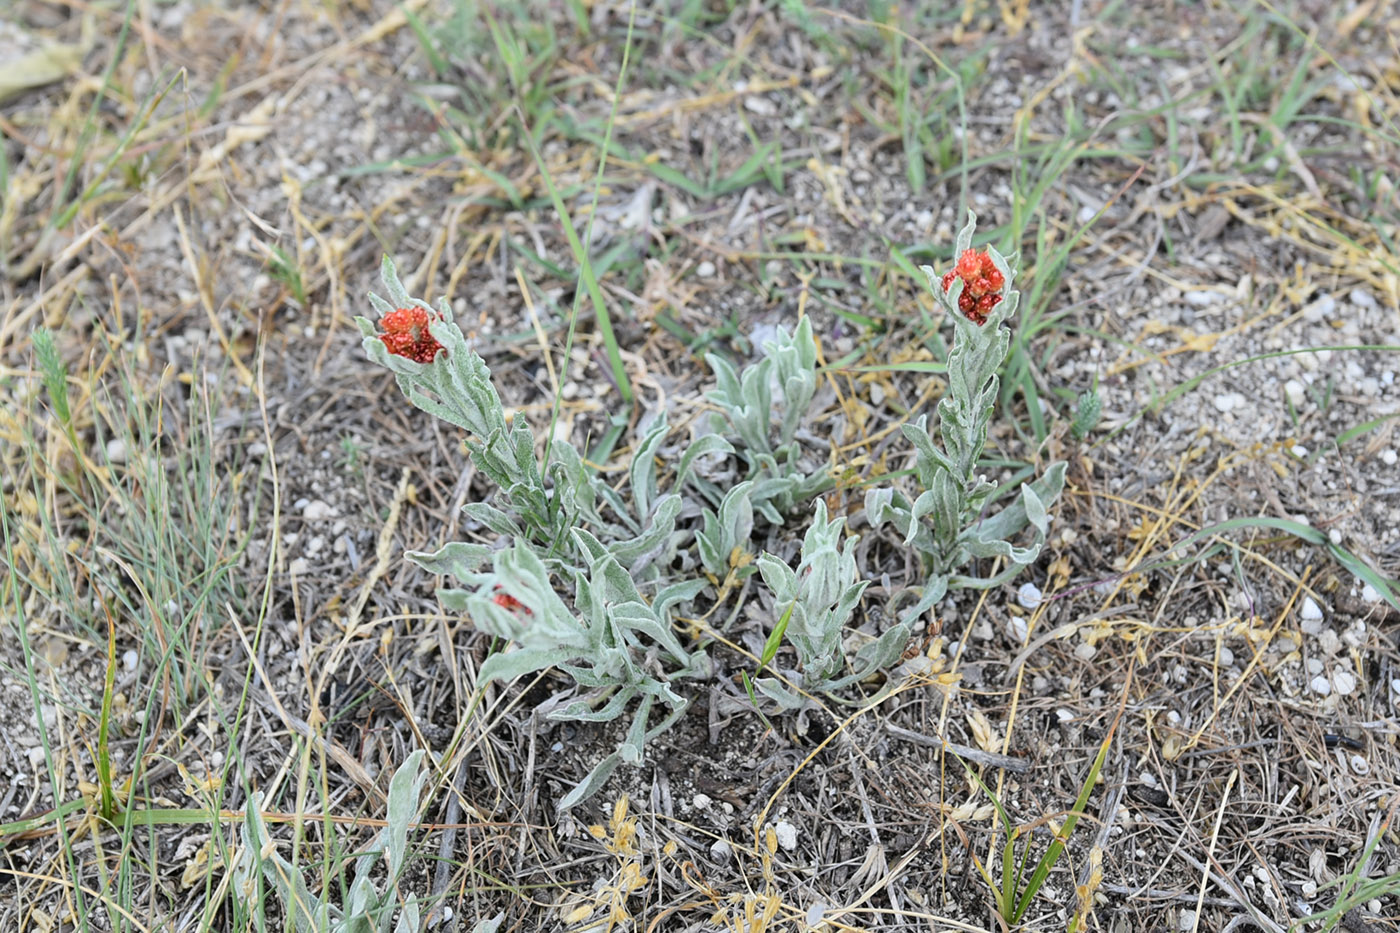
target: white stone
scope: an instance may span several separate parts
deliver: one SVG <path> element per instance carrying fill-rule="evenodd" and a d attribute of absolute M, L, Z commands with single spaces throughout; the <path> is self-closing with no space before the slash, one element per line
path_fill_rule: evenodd
<path fill-rule="evenodd" d="M 1064 708 L 1059 708 L 1056 712 L 1057 717 L 1062 724 L 1068 723 L 1072 721 L 1076 718 L 1076 714 L 1071 710 Z"/>
<path fill-rule="evenodd" d="M 1319 647 L 1326 657 L 1331 657 L 1338 653 L 1342 648 L 1341 641 L 1335 630 L 1329 627 L 1322 630 L 1318 635 Z"/>
<path fill-rule="evenodd" d="M 306 574 L 309 570 L 309 563 L 305 557 L 298 557 L 290 562 L 289 567 L 289 572 L 294 576 L 301 576 Z"/>
<path fill-rule="evenodd" d="M 1309 452 L 1308 448 L 1300 444 L 1298 445 L 1294 445 L 1290 448 L 1290 452 L 1296 457 L 1300 459 L 1304 459 L 1308 456 Z"/>
<path fill-rule="evenodd" d="M 1346 670 L 1337 670 L 1332 677 L 1332 686 L 1336 693 L 1341 696 L 1347 696 L 1354 693 L 1357 685 L 1355 675 Z"/>
<path fill-rule="evenodd" d="M 128 672 L 135 671 L 139 660 L 139 656 L 137 651 L 133 649 L 129 649 L 123 653 L 122 659 L 124 667 Z"/>
<path fill-rule="evenodd" d="M 1040 604 L 1042 597 L 1042 592 L 1034 583 L 1026 582 L 1018 589 L 1017 596 L 1018 603 L 1024 608 L 1031 610 L 1037 608 Z"/>
<path fill-rule="evenodd" d="M 721 863 L 728 862 L 732 855 L 732 847 L 725 839 L 718 839 L 710 846 L 710 855 L 712 860 Z"/>
<path fill-rule="evenodd" d="M 1309 657 L 1305 663 L 1305 669 L 1309 675 L 1314 675 L 1321 674 L 1324 669 L 1324 664 L 1321 659 L 1314 657 Z"/>
<path fill-rule="evenodd" d="M 1388 466 L 1394 466 L 1400 458 L 1395 449 L 1391 448 L 1386 448 L 1379 455 L 1383 463 Z"/>
<path fill-rule="evenodd" d="M 1360 754 L 1354 754 L 1350 756 L 1349 761 L 1351 768 L 1356 775 L 1363 776 L 1369 774 L 1370 768 L 1369 762 Z"/>
<path fill-rule="evenodd" d="M 1284 390 L 1288 400 L 1295 408 L 1301 408 L 1307 399 L 1305 387 L 1302 382 L 1295 379 L 1289 379 L 1284 386 Z"/>
<path fill-rule="evenodd" d="M 1324 294 L 1315 301 L 1306 306 L 1302 312 L 1304 320 L 1310 323 L 1318 323 L 1333 315 L 1337 305 L 1336 299 L 1329 295 Z"/>
<path fill-rule="evenodd" d="M 1319 621 L 1323 618 L 1323 614 L 1320 608 L 1314 600 L 1309 596 L 1305 596 L 1300 612 L 1300 617 L 1305 621 Z"/>
<path fill-rule="evenodd" d="M 1213 403 L 1215 408 L 1222 413 L 1226 413 L 1232 410 L 1242 401 L 1242 397 L 1237 393 L 1222 393 L 1214 396 Z"/>
<path fill-rule="evenodd" d="M 1028 632 L 1028 625 L 1025 619 L 1021 617 L 1012 615 L 1008 618 L 1006 626 L 1006 636 L 1015 644 L 1024 644 L 1026 640 Z"/>
<path fill-rule="evenodd" d="M 712 801 L 710 797 L 702 793 L 696 793 L 692 799 L 692 806 L 697 809 L 705 809 L 709 807 Z"/>
<path fill-rule="evenodd" d="M 696 268 L 696 275 L 702 278 L 708 278 L 714 276 L 716 272 L 716 267 L 713 262 L 706 260 L 699 263 Z"/>
<path fill-rule="evenodd" d="M 1362 308 L 1373 309 L 1377 307 L 1376 299 L 1369 293 L 1359 288 L 1354 288 L 1348 294 L 1348 299 L 1352 304 Z"/>
<path fill-rule="evenodd" d="M 128 459 L 128 449 L 124 440 L 120 438 L 113 438 L 106 443 L 106 456 L 110 462 L 119 464 L 126 463 Z"/>
<path fill-rule="evenodd" d="M 1097 653 L 1097 648 L 1093 645 L 1085 642 L 1078 645 L 1074 650 L 1075 657 L 1083 661 L 1088 661 L 1093 659 Z"/>
<path fill-rule="evenodd" d="M 1330 683 L 1326 677 L 1322 675 L 1318 675 L 1311 680 L 1310 684 L 1310 688 L 1313 692 L 1325 697 L 1331 693 L 1332 688 Z"/>
<path fill-rule="evenodd" d="M 1219 664 L 1227 667 L 1234 663 L 1234 658 L 1233 651 L 1227 647 L 1222 646 L 1219 651 Z"/>
<path fill-rule="evenodd" d="M 1381 599 L 1381 593 L 1368 583 L 1363 586 L 1360 596 L 1363 601 L 1371 604 L 1378 603 Z"/>
<path fill-rule="evenodd" d="M 327 502 L 318 499 L 306 503 L 302 510 L 303 517 L 308 521 L 320 521 L 337 515 L 336 509 Z"/>
<path fill-rule="evenodd" d="M 786 821 L 779 821 L 775 826 L 775 831 L 779 845 L 786 851 L 794 851 L 798 843 L 798 832 L 794 825 Z"/>

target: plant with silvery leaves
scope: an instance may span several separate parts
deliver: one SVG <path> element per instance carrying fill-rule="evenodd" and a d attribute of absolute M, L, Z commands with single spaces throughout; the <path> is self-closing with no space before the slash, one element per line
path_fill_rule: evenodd
<path fill-rule="evenodd" d="M 850 674 L 844 674 L 847 656 L 843 645 L 854 610 L 869 582 L 860 580 L 854 550 L 858 535 L 843 540 L 844 518 L 829 519 L 825 501 L 817 499 L 813 521 L 804 538 L 796 571 L 774 554 L 765 553 L 757 559 L 759 571 L 773 598 L 773 613 L 781 614 L 778 625 L 782 637 L 794 647 L 799 668 L 784 677 L 799 693 L 791 689 L 777 678 L 756 678 L 755 687 L 786 709 L 797 709 L 806 702 L 800 693 L 831 693 L 867 677 L 898 659 L 911 633 L 908 624 L 897 624 L 856 651 Z"/>
<path fill-rule="evenodd" d="M 487 367 L 455 324 L 445 300 L 437 310 L 409 296 L 386 257 L 381 276 L 394 305 L 373 295 L 382 334 L 367 319 L 359 319 L 367 355 L 394 371 L 401 390 L 414 405 L 468 431 L 467 448 L 481 472 L 498 486 L 496 503 L 468 503 L 463 511 L 512 543 L 499 551 L 487 545 L 453 541 L 436 552 L 409 552 L 408 558 L 432 573 L 450 575 L 466 586 L 438 591 L 444 607 L 466 613 L 477 630 L 508 640 L 514 648 L 489 656 L 478 674 L 481 685 L 558 666 L 584 691 L 575 701 L 550 713 L 551 718 L 604 722 L 631 712 L 631 725 L 618 750 L 598 764 L 560 803 L 566 808 L 593 793 L 620 763 L 640 764 L 646 741 L 676 722 L 688 702 L 670 686 L 673 680 L 707 673 L 704 652 L 687 651 L 671 631 L 673 613 L 708 584 L 703 578 L 663 581 L 661 571 L 676 554 L 681 495 L 660 490 L 656 455 L 669 430 L 664 411 L 653 422 L 634 450 L 629 472 L 631 497 L 624 498 L 585 463 L 567 440 L 554 440 L 540 465 L 533 435 L 523 417 L 509 424 Z M 675 489 L 689 483 L 699 456 L 733 451 L 725 438 L 710 434 L 691 445 L 677 467 Z M 576 592 L 572 607 L 555 593 L 555 577 L 571 582 Z M 651 599 L 643 598 L 637 584 L 646 584 Z M 663 711 L 657 724 L 652 715 L 659 705 Z"/>
<path fill-rule="evenodd" d="M 525 418 L 508 419 L 485 362 L 467 342 L 444 298 L 436 308 L 410 296 L 399 280 L 393 263 L 386 255 L 380 273 L 390 301 L 371 293 L 370 300 L 381 315 L 382 334 L 367 318 L 357 318 L 367 356 L 394 372 L 399 388 L 412 405 L 469 432 L 464 444 L 480 472 L 499 488 L 494 502 L 469 502 L 462 510 L 471 518 L 497 534 L 532 543 L 542 553 L 571 566 L 583 559 L 569 530 L 588 527 L 644 579 L 656 578 L 645 570 L 668 557 L 682 503 L 678 493 L 661 494 L 656 482 L 655 451 L 668 432 L 663 411 L 639 445 L 631 468 L 633 501 L 630 505 L 590 468 L 569 441 L 555 438 L 547 447 L 543 464 L 536 454 L 536 439 Z M 698 456 L 732 449 L 721 436 L 708 436 L 693 444 L 680 464 L 675 489 L 687 482 Z M 612 519 L 604 518 L 602 506 L 609 506 Z"/>
<path fill-rule="evenodd" d="M 234 896 L 251 915 L 251 928 L 264 930 L 267 893 L 274 892 L 283 904 L 284 928 L 297 933 L 391 933 L 414 933 L 420 933 L 427 918 L 416 894 L 403 894 L 401 881 L 408 859 L 408 833 L 418 814 L 422 789 L 431 771 L 418 771 L 425 755 L 422 749 L 412 752 L 392 775 L 388 791 L 385 825 L 366 848 L 352 858 L 357 867 L 342 908 L 332 901 L 336 885 L 324 883 L 319 896 L 313 895 L 297 869 L 278 852 L 261 815 L 262 792 L 251 793 L 244 810 L 244 820 L 240 830 L 241 844 L 232 866 L 231 887 Z M 496 933 L 505 918 L 504 912 L 475 923 L 471 933 Z M 381 893 L 372 882 L 373 868 L 380 860 L 384 861 L 388 883 Z"/>
<path fill-rule="evenodd" d="M 232 869 L 232 892 L 252 914 L 252 929 L 266 929 L 264 916 L 268 891 L 275 893 L 283 905 L 284 928 L 298 933 L 390 933 L 416 933 L 422 929 L 423 918 L 416 895 L 399 896 L 397 883 L 407 862 L 407 833 L 417 815 L 421 790 L 429 772 L 418 773 L 424 752 L 420 750 L 411 753 L 391 778 L 387 799 L 387 823 L 365 850 L 353 858 L 357 866 L 343 906 L 332 901 L 336 884 L 323 884 L 319 896 L 312 894 L 298 869 L 278 852 L 261 817 L 262 792 L 251 793 L 244 811 L 240 848 Z M 371 879 L 372 870 L 381 857 L 385 863 L 389 883 L 381 893 Z"/>
<path fill-rule="evenodd" d="M 1065 463 L 1053 463 L 1040 478 L 1021 486 L 1017 498 L 990 517 L 983 510 L 996 484 L 975 471 L 984 448 L 1000 384 L 997 374 L 1009 351 L 1010 331 L 1004 324 L 1018 308 L 1019 292 L 1011 288 L 1016 257 L 1003 257 L 993 246 L 981 252 L 970 249 L 977 218 L 970 210 L 968 223 L 958 234 L 956 245 L 957 266 L 941 277 L 929 266 L 922 267 L 936 300 L 953 320 L 954 338 L 947 365 L 948 389 L 938 405 L 940 449 L 929 430 L 927 415 L 901 429 L 915 449 L 914 475 L 919 491 L 912 501 L 895 485 L 876 486 L 866 491 L 866 517 L 875 529 L 889 523 L 918 552 L 925 577 L 922 586 L 911 588 L 915 603 L 900 615 L 900 622 L 910 623 L 943 598 L 950 588 L 988 589 L 1009 581 L 1039 556 L 1048 532 L 1048 509 L 1064 487 Z M 974 559 L 1005 560 L 1005 569 L 991 577 L 977 577 L 958 572 Z M 1013 541 L 1027 526 L 1033 530 L 1033 540 L 1022 548 Z"/>
<path fill-rule="evenodd" d="M 753 481 L 743 494 L 751 507 L 774 525 L 782 525 L 785 518 L 834 485 L 827 469 L 819 468 L 809 473 L 801 464 L 802 452 L 795 435 L 806 417 L 817 387 L 816 350 L 810 317 L 803 317 L 791 335 L 779 327 L 773 339 L 764 343 L 765 355 L 739 373 L 722 356 L 707 353 L 706 360 L 718 384 L 706 397 L 720 409 L 714 420 L 717 432 L 728 428 L 738 441 L 737 452 L 748 464 L 747 480 Z M 773 432 L 774 412 L 779 413 L 776 437 Z"/>
<path fill-rule="evenodd" d="M 620 763 L 641 764 L 646 742 L 672 725 L 683 713 L 689 701 L 673 689 L 672 682 L 683 678 L 708 676 L 709 668 L 704 652 L 686 650 L 671 629 L 675 607 L 694 598 L 707 582 L 699 579 L 666 585 L 648 604 L 617 557 L 586 529 L 571 532 L 587 566 L 572 574 L 575 594 L 571 608 L 556 592 L 548 569 L 528 543 L 519 542 L 489 554 L 492 570 L 478 572 L 488 547 L 454 542 L 434 553 L 410 552 L 409 557 L 432 573 L 452 575 L 467 587 L 441 589 L 437 593 L 444 607 L 465 613 L 479 631 L 504 639 L 517 647 L 490 655 L 480 669 L 477 682 L 507 681 L 554 666 L 567 674 L 585 692 L 571 703 L 548 713 L 548 719 L 605 722 L 623 717 L 636 700 L 630 726 L 621 744 L 560 801 L 561 808 L 570 806 L 595 792 Z M 659 723 L 650 721 L 657 706 L 663 708 Z"/>

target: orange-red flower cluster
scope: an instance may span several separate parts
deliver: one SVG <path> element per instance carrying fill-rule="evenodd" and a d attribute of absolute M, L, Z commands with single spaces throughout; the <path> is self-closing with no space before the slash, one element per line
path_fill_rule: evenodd
<path fill-rule="evenodd" d="M 429 312 L 422 308 L 412 307 L 397 309 L 385 315 L 378 324 L 385 332 L 379 336 L 390 353 L 424 364 L 432 363 L 438 352 L 445 349 L 431 334 L 428 327 L 430 319 Z"/>
<path fill-rule="evenodd" d="M 959 309 L 966 318 L 979 326 L 984 324 L 993 308 L 1003 299 L 1000 293 L 1005 284 L 1004 277 L 994 264 L 989 253 L 968 249 L 961 254 L 954 269 L 943 276 L 942 285 L 946 292 L 950 290 L 955 278 L 961 278 L 965 285 L 958 299 Z"/>
<path fill-rule="evenodd" d="M 501 607 L 511 612 L 518 617 L 522 610 L 527 618 L 533 616 L 533 612 L 519 599 L 504 591 L 504 587 L 500 584 L 496 584 L 493 589 L 492 601 Z"/>

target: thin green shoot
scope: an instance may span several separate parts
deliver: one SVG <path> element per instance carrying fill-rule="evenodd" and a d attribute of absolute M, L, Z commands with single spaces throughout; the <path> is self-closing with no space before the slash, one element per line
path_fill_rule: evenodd
<path fill-rule="evenodd" d="M 1030 838 L 1018 849 L 1017 844 L 1026 828 L 1013 825 L 1001 800 L 964 759 L 951 752 L 963 766 L 969 777 L 991 800 L 1007 838 L 1001 852 L 1001 877 L 998 883 L 985 865 L 974 854 L 974 866 L 992 892 L 997 912 L 1004 923 L 1013 927 L 1021 922 L 1048 876 L 1062 855 L 1072 833 L 1085 810 L 1115 736 L 1118 718 L 1101 743 L 1075 801 L 1047 850 L 1037 862 L 1028 880 L 1023 883 L 1032 845 Z"/>

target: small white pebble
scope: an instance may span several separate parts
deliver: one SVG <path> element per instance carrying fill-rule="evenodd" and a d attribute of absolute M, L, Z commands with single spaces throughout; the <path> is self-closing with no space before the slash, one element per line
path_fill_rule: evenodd
<path fill-rule="evenodd" d="M 1311 657 L 1306 660 L 1305 665 L 1308 674 L 1313 675 L 1319 674 L 1324 670 L 1324 665 L 1321 659 L 1315 657 Z"/>
<path fill-rule="evenodd" d="M 1294 379 L 1289 379 L 1284 386 L 1285 395 L 1294 408 L 1301 408 L 1304 404 L 1306 400 L 1306 389 L 1301 381 Z"/>
<path fill-rule="evenodd" d="M 1391 680 L 1391 691 L 1397 694 L 1400 694 L 1400 678 Z"/>
<path fill-rule="evenodd" d="M 705 809 L 709 807 L 712 801 L 710 797 L 702 793 L 696 793 L 692 799 L 692 806 L 697 809 Z"/>
<path fill-rule="evenodd" d="M 1215 408 L 1222 413 L 1226 413 L 1234 409 L 1242 398 L 1238 393 L 1222 393 L 1214 396 L 1213 403 Z"/>
<path fill-rule="evenodd" d="M 1367 583 L 1363 587 L 1361 591 L 1360 597 L 1364 602 L 1372 604 L 1380 602 L 1381 596 L 1379 592 L 1371 584 Z"/>
<path fill-rule="evenodd" d="M 1315 301 L 1305 307 L 1302 312 L 1304 319 L 1310 323 L 1317 323 L 1332 315 L 1336 308 L 1337 303 L 1334 297 L 1324 294 Z"/>
<path fill-rule="evenodd" d="M 732 848 L 726 840 L 722 839 L 718 839 L 710 846 L 710 856 L 713 861 L 724 863 L 730 860 L 732 853 Z"/>
<path fill-rule="evenodd" d="M 1234 663 L 1234 658 L 1233 651 L 1227 647 L 1222 646 L 1219 651 L 1219 664 L 1227 667 Z"/>
<path fill-rule="evenodd" d="M 1309 452 L 1308 448 L 1303 445 L 1299 444 L 1291 447 L 1290 452 L 1296 457 L 1300 459 L 1304 459 L 1308 456 Z"/>
<path fill-rule="evenodd" d="M 1360 776 L 1364 776 L 1368 774 L 1370 770 L 1369 762 L 1360 754 L 1353 754 L 1350 758 L 1350 766 L 1354 773 Z"/>
<path fill-rule="evenodd" d="M 320 499 L 305 503 L 301 510 L 304 518 L 308 521 L 319 521 L 332 517 L 337 513 L 334 507 Z"/>
<path fill-rule="evenodd" d="M 133 649 L 129 649 L 123 653 L 122 659 L 125 669 L 129 672 L 135 671 L 138 663 L 139 657 L 138 652 Z"/>
<path fill-rule="evenodd" d="M 716 272 L 716 267 L 713 262 L 706 260 L 699 263 L 696 268 L 696 275 L 702 278 L 708 278 L 714 276 Z"/>
<path fill-rule="evenodd" d="M 1315 601 L 1309 596 L 1304 598 L 1300 613 L 1300 617 L 1305 621 L 1316 621 L 1323 619 L 1323 613 Z"/>
<path fill-rule="evenodd" d="M 1394 466 L 1400 458 L 1395 449 L 1391 448 L 1386 448 L 1379 455 L 1383 463 L 1388 466 Z"/>
<path fill-rule="evenodd" d="M 1355 675 L 1348 671 L 1344 670 L 1337 670 L 1332 677 L 1332 684 L 1333 688 L 1338 695 L 1345 696 L 1352 694 L 1355 690 L 1357 685 Z"/>
<path fill-rule="evenodd" d="M 1088 661 L 1093 659 L 1097 653 L 1097 648 L 1093 645 L 1085 642 L 1078 645 L 1074 650 L 1075 657 L 1083 661 Z"/>
<path fill-rule="evenodd" d="M 110 462 L 119 464 L 128 462 L 128 449 L 124 440 L 120 438 L 113 438 L 106 443 L 106 456 Z"/>
<path fill-rule="evenodd" d="M 1321 696 L 1325 697 L 1329 695 L 1332 689 L 1331 684 L 1327 678 L 1322 675 L 1318 675 L 1311 680 L 1310 685 L 1310 689 Z"/>
<path fill-rule="evenodd" d="M 1328 537 L 1332 544 L 1340 546 L 1342 544 L 1343 538 L 1341 531 L 1338 529 L 1334 528 L 1328 531 Z"/>
<path fill-rule="evenodd" d="M 1028 632 L 1028 624 L 1024 618 L 1017 616 L 1010 616 L 1006 625 L 1006 633 L 1008 638 L 1015 644 L 1021 644 L 1025 643 Z"/>
<path fill-rule="evenodd" d="M 290 562 L 289 567 L 289 572 L 294 576 L 301 576 L 307 573 L 310 565 L 306 558 L 302 557 L 298 557 Z"/>
<path fill-rule="evenodd" d="M 1075 712 L 1065 708 L 1061 708 L 1056 711 L 1057 717 L 1062 724 L 1069 723 L 1075 719 Z"/>
<path fill-rule="evenodd" d="M 1370 293 L 1358 288 L 1354 288 L 1348 294 L 1348 299 L 1352 304 L 1362 308 L 1373 309 L 1377 307 L 1377 301 Z"/>
<path fill-rule="evenodd" d="M 1042 592 L 1034 583 L 1026 582 L 1018 589 L 1017 598 L 1018 603 L 1024 608 L 1030 610 L 1038 607 L 1042 599 Z"/>
<path fill-rule="evenodd" d="M 779 821 L 775 826 L 775 831 L 779 845 L 786 851 L 794 851 L 798 843 L 798 833 L 796 827 L 786 821 Z"/>

